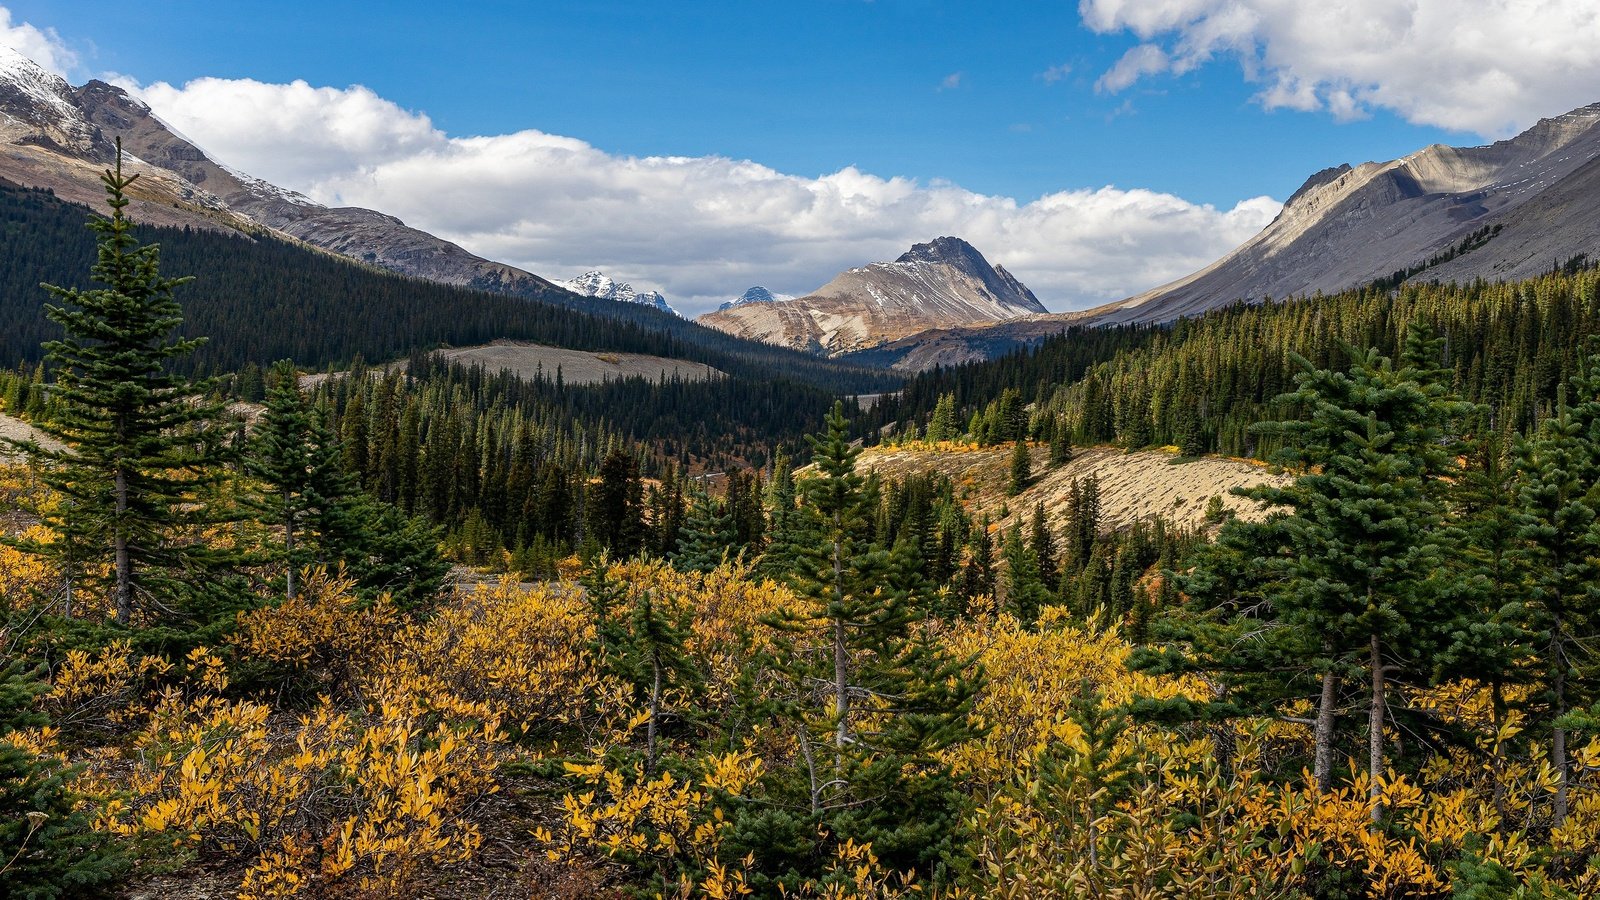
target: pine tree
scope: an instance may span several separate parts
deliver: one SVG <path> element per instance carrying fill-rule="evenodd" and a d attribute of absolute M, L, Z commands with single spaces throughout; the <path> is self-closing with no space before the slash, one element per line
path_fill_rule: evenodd
<path fill-rule="evenodd" d="M 836 404 L 820 437 L 811 438 L 817 474 L 800 482 L 801 503 L 795 512 L 810 540 L 801 545 L 791 581 L 802 602 L 799 608 L 782 610 L 771 622 L 780 630 L 775 663 L 793 689 L 784 707 L 800 751 L 799 768 L 779 791 L 793 791 L 811 814 L 808 821 L 783 820 L 803 834 L 816 835 L 819 824 L 828 842 L 870 842 L 885 866 L 928 873 L 952 847 L 963 800 L 938 752 L 972 733 L 965 717 L 977 686 L 960 661 L 949 658 L 926 632 L 915 633 L 912 624 L 922 613 L 927 588 L 919 576 L 916 551 L 908 539 L 888 548 L 873 541 L 870 522 L 876 503 L 867 481 L 854 468 L 860 449 L 850 445 L 842 404 Z M 735 829 L 726 847 L 735 855 L 750 852 L 761 858 L 773 852 L 771 829 L 778 820 L 763 810 Z"/>
<path fill-rule="evenodd" d="M 1009 467 L 1008 494 L 1012 496 L 1019 494 L 1026 489 L 1032 477 L 1030 453 L 1026 440 L 1019 438 L 1015 443 Z"/>
<path fill-rule="evenodd" d="M 690 506 L 672 560 L 674 566 L 683 571 L 710 572 L 725 560 L 737 542 L 732 512 L 701 489 L 697 489 L 692 493 Z"/>
<path fill-rule="evenodd" d="M 126 216 L 126 189 L 140 177 L 122 175 L 120 144 L 115 168 L 102 176 L 112 216 L 94 218 L 89 226 L 98 236 L 97 259 L 90 276 L 105 287 L 87 290 L 45 286 L 57 303 L 45 306 L 47 318 L 63 327 L 64 337 L 43 344 L 55 381 L 50 394 L 55 414 L 38 422 L 42 430 L 68 447 L 57 451 L 30 444 L 27 451 L 46 464 L 45 482 L 63 495 L 72 522 L 55 522 L 110 559 L 110 593 L 117 623 L 128 626 L 139 608 L 166 615 L 182 615 L 177 606 L 184 583 L 201 584 L 210 555 L 202 545 L 179 539 L 180 529 L 207 523 L 215 510 L 204 501 L 204 491 L 216 482 L 225 450 L 218 403 L 197 400 L 210 387 L 173 372 L 172 364 L 199 349 L 204 339 L 171 337 L 183 319 L 173 291 L 191 279 L 162 277 L 157 245 L 140 245 Z"/>

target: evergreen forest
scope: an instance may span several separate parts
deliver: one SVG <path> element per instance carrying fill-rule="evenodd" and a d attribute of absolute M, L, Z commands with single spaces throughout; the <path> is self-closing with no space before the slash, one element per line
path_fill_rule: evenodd
<path fill-rule="evenodd" d="M 34 429 L 7 447 L 0 485 L 0 896 L 31 898 L 181 896 L 197 887 L 228 897 L 1121 898 L 1571 898 L 1600 896 L 1600 357 L 1595 271 L 1576 267 L 1521 284 L 1405 285 L 1222 310 L 1165 328 L 1076 329 L 1007 358 L 919 375 L 868 412 L 838 396 L 891 380 L 779 353 L 771 357 L 537 302 L 429 287 L 314 258 L 272 241 L 134 228 L 120 166 L 104 178 L 110 212 L 69 237 L 53 197 L 7 189 L 3 215 L 37 260 L 0 278 L 9 324 L 0 410 Z M 1004 446 L 1007 497 L 1106 445 L 1250 458 L 1282 478 L 1243 491 L 1261 515 L 1232 516 L 1216 497 L 1197 528 L 1150 518 L 1112 528 L 1098 478 L 1073 478 L 1060 507 L 1021 507 L 1003 523 L 974 504 L 970 483 L 935 472 L 888 477 L 869 463 L 885 446 L 930 456 Z M 452 364 L 428 350 L 507 333 L 574 347 L 676 354 L 722 367 L 731 378 L 571 384 Z M 375 311 L 371 321 L 331 315 L 334 300 Z"/>

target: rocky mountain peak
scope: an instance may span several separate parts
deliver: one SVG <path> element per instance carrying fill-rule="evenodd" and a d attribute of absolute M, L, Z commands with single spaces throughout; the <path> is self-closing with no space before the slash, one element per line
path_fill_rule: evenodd
<path fill-rule="evenodd" d="M 988 263 L 972 245 L 959 237 L 940 236 L 929 242 L 915 244 L 894 261 L 899 263 L 922 262 L 943 263 L 967 270 L 987 267 Z"/>
<path fill-rule="evenodd" d="M 624 282 L 619 283 L 599 270 L 591 270 L 568 281 L 555 283 L 559 286 L 582 296 L 650 306 L 677 315 L 676 311 L 666 301 L 663 295 L 655 291 L 636 291 L 631 284 Z"/>

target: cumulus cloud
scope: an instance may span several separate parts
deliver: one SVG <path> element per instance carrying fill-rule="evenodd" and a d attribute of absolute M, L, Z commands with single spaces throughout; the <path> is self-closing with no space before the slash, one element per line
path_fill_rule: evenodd
<path fill-rule="evenodd" d="M 1591 0 L 1479 0 L 1467 5 L 1455 0 L 1349 0 L 1339 4 L 1275 0 L 1080 0 L 1080 13 L 1086 26 L 1101 33 L 1130 32 L 1142 41 L 1100 78 L 1099 88 L 1115 92 L 1163 71 L 1179 75 L 1222 56 L 1238 60 L 1246 77 L 1263 85 L 1258 98 L 1266 107 L 1327 111 L 1341 119 L 1359 118 L 1378 108 L 1393 111 L 1410 122 L 1503 137 L 1521 130 L 1538 118 L 1598 100 L 1600 23 Z"/>
<path fill-rule="evenodd" d="M 40 29 L 26 22 L 15 22 L 8 8 L 0 6 L 0 45 L 9 46 L 56 75 L 66 76 L 78 63 L 78 58 L 53 29 Z"/>
<path fill-rule="evenodd" d="M 549 277 L 568 278 L 593 267 L 640 287 L 659 289 L 682 311 L 702 312 L 756 284 L 793 296 L 815 289 L 843 268 L 897 256 L 912 243 L 945 234 L 961 236 L 1022 279 L 1054 309 L 1077 308 L 1126 296 L 1200 268 L 1265 226 L 1280 207 L 1270 198 L 1254 198 L 1225 211 L 1158 192 L 1107 187 L 1054 193 L 1025 203 L 945 184 L 878 176 L 850 167 L 819 177 L 793 176 L 750 161 L 716 157 L 640 157 L 611 154 L 576 139 L 529 130 L 503 135 L 459 137 L 444 135 L 421 113 L 408 111 L 362 87 L 339 89 L 206 78 L 183 85 L 134 86 L 157 114 L 222 161 L 331 205 L 357 205 L 384 211 L 478 253 Z"/>
<path fill-rule="evenodd" d="M 940 90 L 951 90 L 957 88 L 961 85 L 963 77 L 963 73 L 958 71 L 945 76 L 940 83 Z"/>

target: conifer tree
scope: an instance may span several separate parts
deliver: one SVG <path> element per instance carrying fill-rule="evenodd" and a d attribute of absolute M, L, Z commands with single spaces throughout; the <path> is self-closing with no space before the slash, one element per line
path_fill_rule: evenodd
<path fill-rule="evenodd" d="M 62 525 L 106 557 L 110 567 L 110 591 L 117 623 L 128 626 L 139 608 L 162 614 L 180 614 L 177 597 L 185 581 L 197 582 L 211 555 L 200 545 L 178 539 L 180 529 L 206 523 L 213 511 L 202 495 L 216 481 L 225 449 L 219 404 L 201 400 L 209 386 L 175 373 L 171 364 L 199 349 L 204 339 L 172 337 L 183 319 L 173 291 L 191 279 L 162 276 L 157 245 L 141 245 L 126 214 L 128 188 L 139 176 L 123 176 L 119 141 L 116 167 L 101 176 L 112 215 L 93 219 L 89 226 L 98 236 L 97 259 L 90 276 L 104 287 L 85 289 L 45 286 L 57 303 L 46 306 L 46 316 L 64 329 L 64 337 L 43 344 L 55 381 L 50 394 L 55 413 L 39 422 L 41 429 L 67 446 L 63 451 L 28 445 L 28 452 L 46 464 L 44 480 L 64 496 L 73 521 Z"/>
<path fill-rule="evenodd" d="M 1593 637 L 1592 626 L 1600 614 L 1595 585 L 1600 578 L 1600 527 L 1591 493 L 1594 484 L 1596 455 L 1582 422 L 1574 415 L 1563 390 L 1553 415 L 1543 421 L 1535 435 L 1519 444 L 1517 464 L 1520 488 L 1515 534 L 1520 541 L 1512 553 L 1526 587 L 1526 604 L 1540 666 L 1539 684 L 1550 734 L 1550 761 L 1558 777 L 1552 808 L 1552 825 L 1561 825 L 1569 810 L 1572 775 L 1564 716 L 1595 698 L 1592 668 L 1583 664 L 1583 643 Z"/>
<path fill-rule="evenodd" d="M 1019 438 L 1015 443 L 1009 467 L 1008 493 L 1013 496 L 1019 494 L 1026 489 L 1032 477 L 1029 449 L 1025 439 Z"/>
<path fill-rule="evenodd" d="M 1055 541 L 1049 527 L 1043 500 L 1036 504 L 1031 522 L 1029 539 L 1031 548 L 1038 562 L 1039 581 L 1048 589 L 1057 584 L 1061 575 Z"/>
<path fill-rule="evenodd" d="M 1436 585 L 1429 580 L 1440 559 L 1436 534 L 1445 476 L 1454 472 L 1445 430 L 1458 408 L 1423 366 L 1431 338 L 1417 325 L 1412 361 L 1398 369 L 1375 351 L 1347 350 L 1352 362 L 1348 373 L 1319 369 L 1302 358 L 1297 390 L 1288 399 L 1304 418 L 1262 426 L 1262 432 L 1283 438 L 1286 446 L 1277 459 L 1302 471 L 1290 487 L 1263 486 L 1250 492 L 1253 497 L 1294 510 L 1283 524 L 1288 550 L 1264 564 L 1281 567 L 1286 585 L 1274 604 L 1289 626 L 1319 636 L 1322 646 L 1315 663 L 1323 681 L 1316 717 L 1314 774 L 1320 791 L 1331 788 L 1334 732 L 1342 680 L 1354 670 L 1368 681 L 1368 767 L 1375 802 L 1382 773 L 1388 684 L 1396 679 L 1427 674 L 1425 661 L 1442 643 L 1449 616 L 1435 601 Z M 1374 817 L 1382 816 L 1381 806 L 1374 802 Z"/>
<path fill-rule="evenodd" d="M 673 565 L 683 571 L 710 572 L 725 560 L 737 541 L 732 512 L 702 489 L 692 491 L 690 507 L 681 530 L 676 550 L 672 556 Z"/>
<path fill-rule="evenodd" d="M 314 408 L 298 386 L 298 373 L 292 362 L 283 361 L 273 366 L 268 376 L 265 409 L 246 462 L 247 471 L 262 481 L 267 493 L 253 504 L 269 523 L 282 527 L 284 534 L 280 557 L 286 563 L 286 598 L 295 599 L 298 570 L 315 561 L 333 561 L 326 555 L 316 552 L 326 537 L 351 531 L 357 526 L 345 520 L 352 516 L 351 499 L 358 489 L 340 465 L 340 451 L 320 409 Z"/>
<path fill-rule="evenodd" d="M 911 623 L 924 615 L 927 589 L 919 575 L 916 551 L 908 539 L 889 548 L 873 541 L 870 522 L 876 503 L 866 479 L 854 469 L 860 448 L 850 445 L 842 404 L 836 404 L 821 436 L 811 438 L 817 474 L 798 483 L 802 501 L 795 511 L 809 540 L 799 545 L 792 581 L 802 606 L 780 611 L 771 622 L 780 630 L 775 663 L 793 689 L 785 706 L 802 759 L 789 785 L 811 814 L 805 821 L 787 820 L 787 828 L 814 835 L 820 824 L 828 842 L 870 842 L 885 866 L 928 872 L 953 845 L 962 800 L 938 752 L 971 733 L 965 717 L 977 684 L 964 673 L 964 661 L 950 659 L 926 633 L 915 633 Z M 731 852 L 770 853 L 771 847 L 748 844 L 746 835 L 762 833 L 768 842 L 777 819 L 759 812 L 729 840 Z"/>
<path fill-rule="evenodd" d="M 1002 548 L 1002 558 L 1005 564 L 1004 581 L 1004 607 L 1024 625 L 1031 625 L 1036 622 L 1040 611 L 1049 601 L 1049 589 L 1039 576 L 1039 560 L 1033 548 L 1024 536 L 1020 517 L 1007 532 Z"/>

